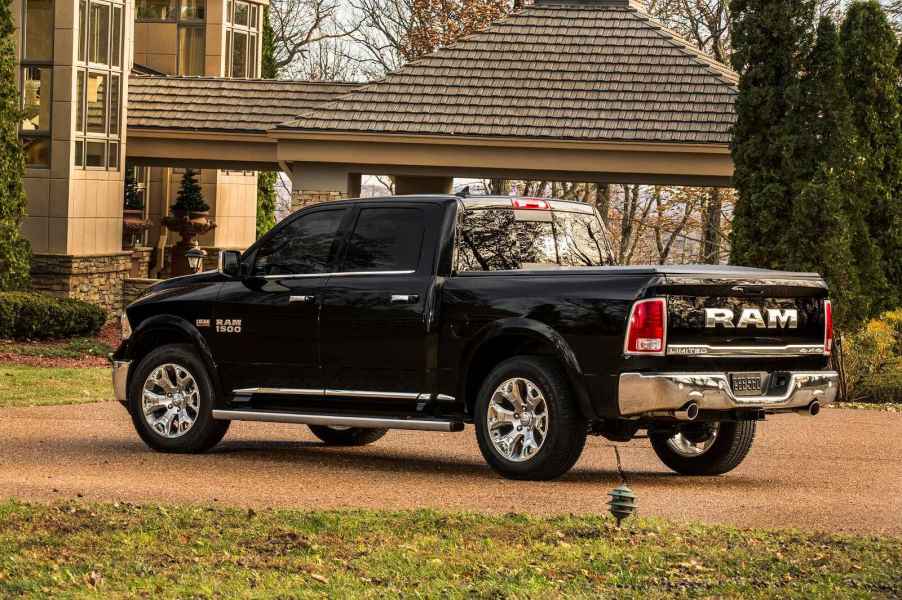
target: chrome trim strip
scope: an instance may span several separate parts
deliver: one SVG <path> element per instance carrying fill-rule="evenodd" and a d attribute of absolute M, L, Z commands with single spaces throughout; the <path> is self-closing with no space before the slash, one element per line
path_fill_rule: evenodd
<path fill-rule="evenodd" d="M 360 272 L 346 272 L 326 273 L 304 274 L 267 275 L 262 276 L 263 279 L 296 279 L 305 278 L 328 277 L 366 276 L 385 275 L 407 275 L 414 274 L 416 270 L 401 270 L 399 271 L 382 271 Z"/>
<path fill-rule="evenodd" d="M 355 390 L 325 389 L 325 397 L 345 397 L 368 398 L 388 399 L 411 400 L 418 400 L 422 398 L 428 399 L 428 394 L 415 393 L 395 392 L 369 391 Z"/>
<path fill-rule="evenodd" d="M 324 389 L 306 389 L 284 388 L 256 387 L 251 388 L 235 389 L 232 391 L 233 395 L 251 395 L 255 394 L 274 395 L 293 395 L 316 396 L 324 396 Z"/>
<path fill-rule="evenodd" d="M 463 423 L 450 421 L 444 421 L 429 419 L 407 419 L 318 414 L 287 413 L 268 411 L 225 410 L 212 410 L 213 419 L 224 420 L 237 420 L 331 426 L 402 429 L 415 430 L 442 431 L 446 432 L 464 430 Z"/>
<path fill-rule="evenodd" d="M 122 361 L 112 360 L 112 380 L 114 395 L 115 399 L 121 403 L 127 402 L 127 384 L 131 361 Z"/>
<path fill-rule="evenodd" d="M 803 344 L 780 346 L 714 346 L 703 344 L 672 344 L 667 347 L 667 355 L 710 357 L 763 357 L 823 355 L 823 344 Z"/>
<path fill-rule="evenodd" d="M 838 374 L 834 371 L 817 371 L 813 372 L 792 372 L 784 394 L 776 396 L 736 396 L 731 389 L 728 373 L 625 373 L 620 375 L 618 390 L 618 405 L 621 416 L 630 416 L 653 412 L 678 410 L 691 401 L 696 402 L 701 410 L 728 410 L 737 408 L 788 409 L 807 407 L 815 398 L 823 406 L 833 402 L 838 392 Z"/>

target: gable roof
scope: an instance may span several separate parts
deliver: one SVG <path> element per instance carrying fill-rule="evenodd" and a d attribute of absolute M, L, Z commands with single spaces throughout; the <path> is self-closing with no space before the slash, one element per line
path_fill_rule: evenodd
<path fill-rule="evenodd" d="M 301 114 L 300 118 L 280 125 L 275 131 L 315 132 L 319 131 L 382 134 L 509 137 L 593 141 L 641 141 L 716 144 L 729 144 L 734 115 L 737 74 L 696 50 L 626 0 L 545 0 L 494 23 L 486 30 L 460 39 L 457 43 L 411 63 L 379 80 Z"/>
<path fill-rule="evenodd" d="M 133 73 L 129 80 L 128 111 L 127 119 L 129 129 L 171 129 L 221 132 L 262 133 L 287 120 L 296 118 L 298 114 L 350 91 L 361 84 L 271 80 L 246 80 L 203 77 L 141 76 Z"/>

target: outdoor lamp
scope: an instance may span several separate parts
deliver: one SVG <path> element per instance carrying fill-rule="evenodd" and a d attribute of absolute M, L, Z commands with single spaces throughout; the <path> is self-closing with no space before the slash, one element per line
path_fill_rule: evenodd
<path fill-rule="evenodd" d="M 198 247 L 194 247 L 186 252 L 185 256 L 189 267 L 194 272 L 200 272 L 204 259 L 207 255 L 207 252 Z"/>

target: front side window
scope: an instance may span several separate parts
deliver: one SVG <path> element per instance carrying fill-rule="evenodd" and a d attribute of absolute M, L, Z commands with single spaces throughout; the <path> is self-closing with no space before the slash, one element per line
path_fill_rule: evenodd
<path fill-rule="evenodd" d="M 336 234 L 347 209 L 336 209 L 319 211 L 298 217 L 276 232 L 262 244 L 255 254 L 253 275 L 258 276 L 287 275 L 304 275 L 326 273 L 332 263 L 336 246 Z"/>
<path fill-rule="evenodd" d="M 342 272 L 404 271 L 415 270 L 419 261 L 425 227 L 423 210 L 415 208 L 363 208 L 360 212 L 354 231 L 349 240 L 347 254 L 342 267 Z"/>

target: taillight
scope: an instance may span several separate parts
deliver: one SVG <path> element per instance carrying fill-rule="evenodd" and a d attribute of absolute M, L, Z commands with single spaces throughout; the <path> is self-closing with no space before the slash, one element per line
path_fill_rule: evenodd
<path fill-rule="evenodd" d="M 652 298 L 635 302 L 630 313 L 627 330 L 624 351 L 628 355 L 664 355 L 666 346 L 666 300 L 662 298 Z"/>
<path fill-rule="evenodd" d="M 529 198 L 514 198 L 511 200 L 513 209 L 549 210 L 549 204 L 545 199 Z"/>
<path fill-rule="evenodd" d="M 828 356 L 832 354 L 834 333 L 833 330 L 832 305 L 830 300 L 824 300 L 825 322 L 824 347 L 824 355 Z"/>

